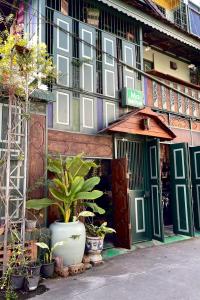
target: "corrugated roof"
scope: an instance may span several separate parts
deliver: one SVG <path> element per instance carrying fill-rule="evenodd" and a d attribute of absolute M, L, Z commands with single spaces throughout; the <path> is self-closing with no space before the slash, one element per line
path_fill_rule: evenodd
<path fill-rule="evenodd" d="M 130 1 L 112 0 L 97 0 L 104 3 L 133 18 L 140 22 L 149 26 L 177 40 L 181 41 L 181 42 L 199 50 L 200 48 L 200 39 L 197 37 L 179 28 L 163 16 L 162 16 L 152 9 L 152 12 L 150 12 L 150 3 L 152 6 L 152 1 L 150 0 L 145 0 L 146 5 L 149 5 L 149 13 L 143 11 L 134 6 L 134 1 Z M 124 2 L 129 2 L 127 3 Z"/>

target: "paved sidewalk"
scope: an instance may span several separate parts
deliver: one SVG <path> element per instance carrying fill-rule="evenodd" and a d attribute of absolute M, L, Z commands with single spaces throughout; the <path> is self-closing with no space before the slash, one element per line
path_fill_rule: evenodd
<path fill-rule="evenodd" d="M 119 256 L 105 262 L 103 266 L 97 267 L 83 274 L 76 277 L 70 277 L 66 279 L 55 279 L 46 281 L 45 284 L 49 289 L 47 292 L 31 299 L 38 300 L 68 300 L 158 300 L 200 300 L 200 238 L 196 238 L 173 244 L 137 250 L 131 253 Z"/>

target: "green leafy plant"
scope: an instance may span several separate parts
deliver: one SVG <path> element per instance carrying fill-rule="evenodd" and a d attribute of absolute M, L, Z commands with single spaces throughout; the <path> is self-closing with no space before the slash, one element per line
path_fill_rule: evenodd
<path fill-rule="evenodd" d="M 63 241 L 55 243 L 53 247 L 50 248 L 46 243 L 42 242 L 37 242 L 36 245 L 42 249 L 45 249 L 46 250 L 44 256 L 44 263 L 51 263 L 53 260 L 53 252 L 57 247 L 65 245 L 64 244 L 64 242 Z"/>
<path fill-rule="evenodd" d="M 90 217 L 94 216 L 94 212 L 101 214 L 106 212 L 95 203 L 92 201 L 102 196 L 103 192 L 93 189 L 100 181 L 100 177 L 96 176 L 86 179 L 91 169 L 99 167 L 92 161 L 85 160 L 81 155 L 72 158 L 62 159 L 61 157 L 58 159 L 48 158 L 48 170 L 52 173 L 54 177 L 50 180 L 49 189 L 49 193 L 52 198 L 34 199 L 27 201 L 27 209 L 34 209 L 39 210 L 54 205 L 58 206 L 63 218 L 66 223 L 70 220 L 76 221 L 80 217 Z M 77 214 L 77 203 L 79 206 L 88 207 L 93 210 L 93 212 L 84 210 Z"/>
<path fill-rule="evenodd" d="M 86 224 L 86 229 L 88 236 L 104 238 L 106 234 L 109 234 L 116 233 L 116 232 L 113 228 L 107 227 L 107 222 L 105 222 L 100 225 L 101 226 L 96 226 L 92 224 Z"/>
<path fill-rule="evenodd" d="M 7 299 L 15 299 L 13 298 L 9 298 L 9 295 L 13 295 L 16 294 L 12 291 L 11 280 L 11 276 L 14 275 L 26 275 L 26 268 L 28 264 L 28 259 L 27 259 L 25 254 L 25 250 L 21 243 L 19 236 L 18 230 L 15 228 L 11 230 L 11 248 L 12 250 L 10 258 L 8 259 L 6 272 L 5 273 L 1 280 L 0 287 L 1 290 L 6 290 Z"/>

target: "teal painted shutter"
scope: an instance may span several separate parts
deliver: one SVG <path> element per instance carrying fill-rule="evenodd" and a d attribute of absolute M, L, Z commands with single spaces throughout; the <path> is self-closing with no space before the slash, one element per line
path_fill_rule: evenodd
<path fill-rule="evenodd" d="M 79 34 L 80 40 L 86 41 L 84 42 L 80 41 L 79 46 L 80 71 L 80 86 L 83 90 L 91 92 L 95 92 L 96 90 L 96 52 L 94 47 L 96 42 L 96 33 L 94 28 L 90 26 L 80 23 L 79 24 Z"/>
<path fill-rule="evenodd" d="M 200 146 L 196 147 L 192 147 L 190 148 L 191 168 L 192 189 L 193 201 L 194 201 L 193 205 L 194 211 L 194 220 L 195 228 L 198 230 L 200 230 Z"/>
<path fill-rule="evenodd" d="M 122 47 L 123 61 L 125 64 L 131 67 L 135 67 L 136 58 L 135 55 L 135 47 L 133 44 L 123 41 L 122 43 Z M 135 80 L 134 71 L 126 66 L 124 66 L 123 69 L 124 87 L 125 87 L 133 89 L 135 88 Z"/>
<path fill-rule="evenodd" d="M 160 164 L 160 154 L 159 141 L 158 139 L 148 142 L 149 163 L 149 167 L 150 189 L 151 200 L 152 212 L 152 234 L 153 238 L 160 241 L 164 241 L 163 219 L 163 212 L 161 200 L 161 185 Z"/>
<path fill-rule="evenodd" d="M 103 56 L 103 94 L 107 96 L 115 98 L 116 97 L 117 81 L 116 62 L 114 58 L 115 56 L 116 58 L 116 38 L 113 36 L 102 32 L 102 48 L 104 53 Z"/>
<path fill-rule="evenodd" d="M 178 144 L 174 144 L 170 145 L 170 166 L 171 168 L 170 173 L 171 179 L 172 201 L 173 206 L 174 226 L 174 232 L 178 234 L 188 235 L 189 236 L 193 236 L 194 232 L 193 223 L 192 206 L 192 202 L 191 183 L 189 171 L 190 170 L 189 153 L 188 144 L 184 143 L 180 143 Z"/>
<path fill-rule="evenodd" d="M 54 46 L 53 50 L 54 58 L 54 62 L 57 68 L 58 75 L 57 76 L 57 83 L 59 87 L 55 92 L 55 100 L 56 100 L 53 104 L 53 127 L 57 129 L 62 129 L 67 130 L 71 129 L 72 109 L 72 93 L 65 88 L 71 87 L 72 83 L 72 66 L 71 62 L 72 52 L 72 37 L 69 32 L 72 32 L 72 19 L 58 12 L 54 12 L 54 23 L 58 26 L 54 26 Z"/>

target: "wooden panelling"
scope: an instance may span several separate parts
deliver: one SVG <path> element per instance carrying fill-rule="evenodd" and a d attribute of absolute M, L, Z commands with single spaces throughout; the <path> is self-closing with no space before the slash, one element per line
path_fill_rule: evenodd
<path fill-rule="evenodd" d="M 151 136 L 160 138 L 166 140 L 170 140 L 174 138 L 175 136 L 171 130 L 168 127 L 166 123 L 162 121 L 158 114 L 154 112 L 149 108 L 146 107 L 146 108 L 138 110 L 133 111 L 123 116 L 116 122 L 112 124 L 105 129 L 105 131 L 112 132 L 121 132 L 130 134 L 134 134 L 146 136 Z"/>
<path fill-rule="evenodd" d="M 45 172 L 46 150 L 46 116 L 42 115 L 32 114 L 30 120 L 29 143 L 29 175 L 28 180 L 29 194 L 29 198 L 38 198 L 44 197 L 44 186 L 37 187 L 39 181 L 44 181 Z M 38 214 L 37 217 L 40 223 L 43 223 L 44 220 L 42 214 Z"/>
<path fill-rule="evenodd" d="M 189 120 L 175 116 L 172 117 L 171 115 L 170 122 L 170 126 L 178 128 L 186 129 L 190 129 L 190 125 Z"/>
<path fill-rule="evenodd" d="M 190 144 L 188 145 L 192 145 L 191 133 L 190 130 L 186 130 L 174 128 L 171 128 L 174 133 L 175 133 L 176 137 L 173 141 L 173 143 L 175 143 L 186 142 Z"/>
<path fill-rule="evenodd" d="M 113 153 L 112 140 L 112 136 L 94 135 L 90 135 L 59 131 L 55 130 L 48 130 L 48 154 L 76 155 L 82 153 L 87 157 L 112 158 Z"/>
<path fill-rule="evenodd" d="M 192 132 L 192 145 L 195 146 L 200 146 L 200 132 Z"/>
<path fill-rule="evenodd" d="M 42 115 L 31 114 L 31 118 L 30 122 L 29 143 L 29 187 L 30 189 L 34 188 L 35 183 L 40 177 L 44 177 L 45 170 L 46 150 L 46 117 Z M 39 188 L 31 192 L 31 197 L 34 197 L 38 198 L 43 196 L 43 188 Z"/>

